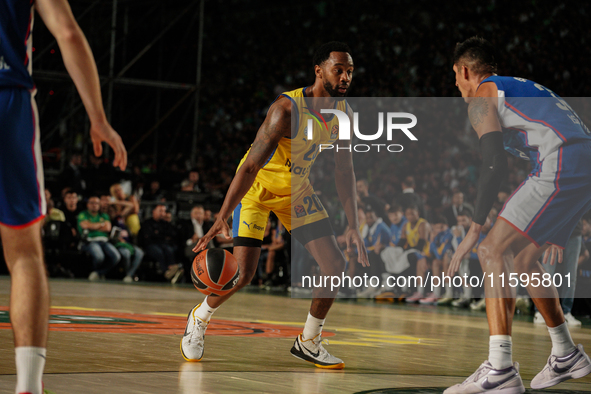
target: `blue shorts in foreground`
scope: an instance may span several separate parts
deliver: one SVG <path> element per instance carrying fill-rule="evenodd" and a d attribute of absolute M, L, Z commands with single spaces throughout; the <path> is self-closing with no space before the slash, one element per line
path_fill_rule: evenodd
<path fill-rule="evenodd" d="M 15 228 L 23 228 L 40 220 L 45 216 L 46 207 L 38 121 L 37 108 L 31 93 L 27 89 L 11 88 L 0 88 L 0 224 Z"/>
<path fill-rule="evenodd" d="M 548 243 L 564 248 L 575 226 L 585 213 L 591 209 L 591 142 L 578 142 L 573 144 L 562 146 L 546 158 L 541 164 L 541 170 L 532 173 L 527 178 L 515 191 L 507 201 L 498 217 L 503 219 L 538 247 Z"/>

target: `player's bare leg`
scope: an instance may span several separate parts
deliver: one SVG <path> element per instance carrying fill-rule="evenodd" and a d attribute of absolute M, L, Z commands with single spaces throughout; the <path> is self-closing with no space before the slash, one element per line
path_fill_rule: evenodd
<path fill-rule="evenodd" d="M 318 368 L 335 369 L 341 369 L 345 367 L 343 361 L 329 354 L 321 344 L 321 332 L 327 315 L 340 288 L 328 288 L 320 287 L 313 290 L 313 298 L 303 333 L 297 337 L 290 352 L 296 357 L 314 363 Z M 308 242 L 305 246 L 319 265 L 321 276 L 335 276 L 340 277 L 344 271 L 346 263 L 339 249 L 334 236 L 325 236 Z"/>
<path fill-rule="evenodd" d="M 181 352 L 186 361 L 201 361 L 204 351 L 204 335 L 211 317 L 215 311 L 237 291 L 250 283 L 256 271 L 261 250 L 260 247 L 242 246 L 235 246 L 233 250 L 233 254 L 238 263 L 240 271 L 239 279 L 231 292 L 223 296 L 212 295 L 205 298 L 202 303 L 194 307 L 189 314 L 186 329 L 181 344 Z"/>
<path fill-rule="evenodd" d="M 551 354 L 544 368 L 531 382 L 531 387 L 537 389 L 547 388 L 569 379 L 583 377 L 591 372 L 591 361 L 581 345 L 576 346 L 570 335 L 559 300 L 558 292 L 551 281 L 549 286 L 532 286 L 530 280 L 527 290 L 532 300 L 544 318 L 553 343 Z M 540 279 L 545 272 L 539 260 L 548 245 L 538 248 L 531 244 L 522 250 L 515 259 L 515 268 L 519 274 L 526 273 L 531 279 L 535 273 Z"/>
<path fill-rule="evenodd" d="M 3 244 L 5 258 L 11 277 L 10 317 L 13 329 L 16 355 L 17 377 L 17 392 L 42 392 L 41 378 L 45 362 L 45 350 L 47 342 L 49 313 L 49 292 L 46 272 L 44 263 L 41 236 L 41 221 L 24 228 L 16 229 L 0 225 L 0 234 Z"/>

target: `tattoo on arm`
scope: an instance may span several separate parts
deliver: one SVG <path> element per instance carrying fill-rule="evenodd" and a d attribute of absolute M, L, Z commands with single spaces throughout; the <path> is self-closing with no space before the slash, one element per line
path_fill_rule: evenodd
<path fill-rule="evenodd" d="M 470 121 L 473 127 L 475 127 L 484 122 L 484 118 L 488 115 L 488 103 L 486 99 L 482 97 L 477 97 L 472 100 L 469 106 L 468 111 Z"/>
<path fill-rule="evenodd" d="M 264 123 L 259 130 L 253 143 L 249 154 L 249 158 L 262 167 L 275 148 L 276 148 L 279 142 L 284 136 L 288 136 L 291 130 L 291 115 L 286 109 L 280 106 L 277 106 L 270 111 Z"/>

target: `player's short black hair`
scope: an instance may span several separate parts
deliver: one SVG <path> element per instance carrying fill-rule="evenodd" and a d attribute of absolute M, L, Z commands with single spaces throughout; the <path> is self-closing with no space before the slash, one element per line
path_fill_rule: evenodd
<path fill-rule="evenodd" d="M 324 44 L 317 48 L 314 54 L 313 59 L 313 66 L 319 65 L 320 67 L 330 56 L 331 52 L 345 52 L 352 56 L 351 51 L 348 45 L 344 43 L 336 41 L 332 41 Z"/>
<path fill-rule="evenodd" d="M 497 52 L 493 45 L 485 39 L 477 36 L 475 36 L 456 44 L 453 59 L 454 65 L 458 65 L 462 62 L 467 63 L 471 70 L 478 74 L 482 75 L 497 72 Z"/>

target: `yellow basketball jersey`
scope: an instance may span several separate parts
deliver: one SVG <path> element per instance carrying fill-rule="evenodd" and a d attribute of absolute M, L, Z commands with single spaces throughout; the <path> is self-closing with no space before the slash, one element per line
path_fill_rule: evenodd
<path fill-rule="evenodd" d="M 422 223 L 427 223 L 426 219 L 420 218 L 419 219 L 413 228 L 410 222 L 407 223 L 406 236 L 407 241 L 407 245 L 412 248 L 416 247 L 419 242 L 420 238 L 419 232 L 419 228 Z M 429 242 L 426 242 L 425 246 L 422 252 L 428 255 L 429 251 Z"/>
<path fill-rule="evenodd" d="M 339 129 L 337 117 L 332 114 L 321 114 L 319 109 L 310 107 L 314 99 L 306 98 L 306 88 L 301 88 L 287 92 L 281 94 L 292 101 L 292 118 L 296 116 L 296 122 L 292 121 L 292 127 L 297 127 L 297 134 L 292 133 L 291 138 L 285 137 L 281 139 L 277 147 L 258 174 L 256 179 L 264 188 L 277 195 L 288 195 L 307 186 L 310 170 L 319 152 L 320 144 L 332 144 L 338 139 Z M 346 113 L 347 103 L 343 100 L 336 103 L 336 109 Z M 308 140 L 308 120 L 312 120 L 312 138 Z M 239 169 L 248 154 L 249 150 L 241 161 Z"/>

